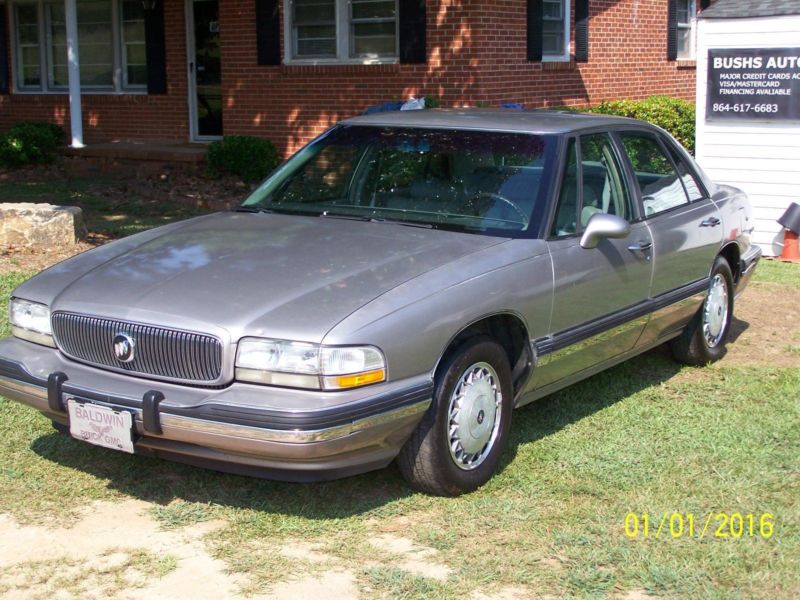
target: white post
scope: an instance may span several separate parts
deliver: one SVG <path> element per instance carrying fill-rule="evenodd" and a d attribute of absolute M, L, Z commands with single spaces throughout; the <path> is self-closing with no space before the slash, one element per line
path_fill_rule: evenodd
<path fill-rule="evenodd" d="M 71 136 L 72 134 L 72 148 L 80 148 L 84 147 L 83 139 L 79 60 L 78 41 L 77 14 L 76 0 L 65 0 L 65 19 L 67 43 L 68 75 Z"/>

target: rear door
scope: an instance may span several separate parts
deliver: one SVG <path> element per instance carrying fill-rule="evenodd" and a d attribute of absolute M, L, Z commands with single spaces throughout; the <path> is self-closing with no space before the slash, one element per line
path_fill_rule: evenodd
<path fill-rule="evenodd" d="M 596 133 L 571 139 L 548 245 L 554 272 L 554 295 L 549 337 L 536 342 L 540 358 L 529 387 L 540 388 L 599 365 L 633 348 L 644 328 L 647 317 L 641 310 L 649 295 L 652 266 L 649 248 L 652 242 L 647 226 L 636 218 L 634 199 L 625 176 L 618 149 L 609 133 Z M 596 248 L 586 249 L 580 246 L 581 234 L 592 215 L 599 212 L 613 214 L 631 222 L 631 232 L 625 239 L 603 239 Z"/>
<path fill-rule="evenodd" d="M 653 283 L 651 293 L 655 307 L 660 310 L 649 326 L 644 343 L 681 327 L 695 310 L 697 301 L 705 290 L 710 269 L 722 239 L 721 217 L 717 208 L 699 179 L 670 141 L 659 133 L 641 130 L 619 131 L 619 138 L 634 175 L 641 209 L 653 239 Z"/>

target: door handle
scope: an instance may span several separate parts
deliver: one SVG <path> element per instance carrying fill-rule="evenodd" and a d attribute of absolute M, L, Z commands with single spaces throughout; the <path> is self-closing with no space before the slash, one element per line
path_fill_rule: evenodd
<path fill-rule="evenodd" d="M 700 223 L 700 227 L 714 227 L 720 224 L 721 223 L 720 219 L 719 219 L 715 217 L 710 217 Z"/>
<path fill-rule="evenodd" d="M 627 247 L 628 250 L 633 252 L 640 251 L 645 251 L 649 250 L 652 246 L 652 241 L 646 240 L 639 240 L 638 242 Z"/>

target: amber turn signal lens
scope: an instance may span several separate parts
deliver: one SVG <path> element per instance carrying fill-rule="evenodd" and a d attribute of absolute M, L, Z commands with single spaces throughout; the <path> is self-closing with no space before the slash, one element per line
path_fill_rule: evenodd
<path fill-rule="evenodd" d="M 369 371 L 357 374 L 338 376 L 334 378 L 336 388 L 352 388 L 384 381 L 386 377 L 385 369 L 376 369 L 378 370 Z"/>

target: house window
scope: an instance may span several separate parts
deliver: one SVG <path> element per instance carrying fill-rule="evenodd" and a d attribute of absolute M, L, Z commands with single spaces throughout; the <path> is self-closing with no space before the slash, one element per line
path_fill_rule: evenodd
<path fill-rule="evenodd" d="M 542 49 L 544 60 L 569 59 L 569 21 L 570 9 L 569 0 L 543 0 Z"/>
<path fill-rule="evenodd" d="M 144 40 L 144 11 L 140 0 L 77 0 L 77 23 L 81 89 L 85 91 L 142 91 L 146 89 L 146 66 Z M 15 29 L 16 83 L 20 91 L 62 92 L 68 89 L 68 69 L 64 3 L 41 0 L 33 3 L 18 3 L 13 6 Z"/>
<path fill-rule="evenodd" d="M 39 30 L 38 7 L 34 5 L 20 5 L 15 8 L 15 21 L 17 36 L 17 72 L 20 87 L 39 87 L 41 83 L 41 67 L 39 47 Z"/>
<path fill-rule="evenodd" d="M 678 52 L 677 57 L 680 59 L 690 59 L 694 57 L 693 30 L 694 18 L 696 14 L 696 7 L 695 0 L 677 0 L 677 44 Z"/>
<path fill-rule="evenodd" d="M 147 71 L 145 33 L 145 16 L 142 2 L 131 0 L 124 0 L 121 4 L 121 16 L 122 24 L 121 28 L 122 70 L 122 84 L 124 88 L 137 87 L 147 87 Z"/>
<path fill-rule="evenodd" d="M 286 0 L 287 30 L 287 56 L 295 60 L 322 60 L 368 62 L 372 61 L 393 60 L 397 58 L 398 35 L 397 0 Z"/>

